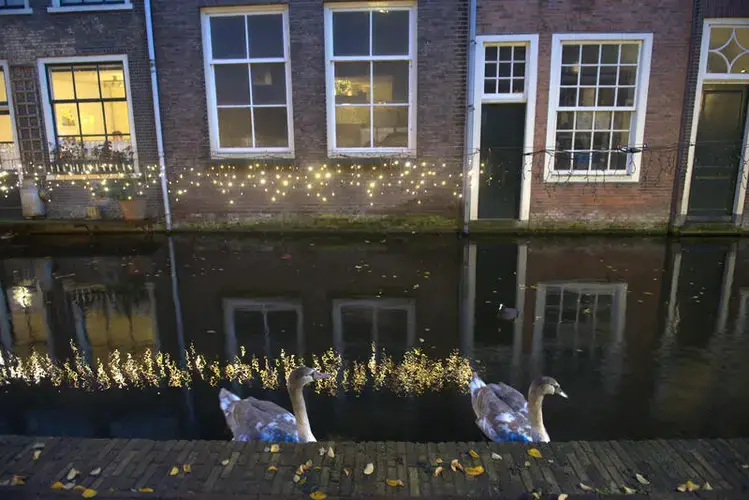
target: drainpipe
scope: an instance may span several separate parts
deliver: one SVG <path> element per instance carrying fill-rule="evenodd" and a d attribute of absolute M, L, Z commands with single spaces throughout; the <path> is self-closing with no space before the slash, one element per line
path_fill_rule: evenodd
<path fill-rule="evenodd" d="M 471 185 L 474 181 L 470 176 L 476 154 L 473 150 L 473 130 L 475 107 L 475 56 L 476 34 L 476 22 L 477 0 L 469 0 L 468 31 L 467 83 L 467 101 L 465 118 L 466 118 L 465 126 L 464 143 L 465 159 L 463 169 L 464 173 L 463 192 L 464 207 L 463 216 L 463 233 L 468 235 L 468 224 L 470 219 L 471 195 Z"/>
<path fill-rule="evenodd" d="M 146 31 L 149 57 L 149 62 L 151 78 L 153 105 L 159 163 L 159 169 L 166 227 L 167 231 L 171 231 L 172 227 L 172 222 L 168 189 L 168 182 L 166 171 L 163 137 L 161 122 L 159 93 L 158 86 L 152 21 L 151 10 L 151 0 L 145 0 Z"/>

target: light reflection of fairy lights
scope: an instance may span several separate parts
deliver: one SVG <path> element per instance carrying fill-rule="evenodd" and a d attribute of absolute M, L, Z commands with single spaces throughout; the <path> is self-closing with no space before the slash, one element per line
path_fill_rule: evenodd
<path fill-rule="evenodd" d="M 181 367 L 169 354 L 145 350 L 141 355 L 122 354 L 117 350 L 112 351 L 106 360 L 97 359 L 92 368 L 79 350 L 72 344 L 73 358 L 62 364 L 56 363 L 48 356 L 34 351 L 26 358 L 0 353 L 0 385 L 13 384 L 39 385 L 51 384 L 57 387 L 70 387 L 91 391 L 100 391 L 112 388 L 187 387 L 199 380 L 216 387 L 222 381 L 236 382 L 269 389 L 279 389 L 290 372 L 304 361 L 300 357 L 282 352 L 277 359 L 259 358 L 253 355 L 248 359 L 244 346 L 231 363 L 212 362 L 196 352 L 193 345 L 185 354 L 185 366 Z M 317 382 L 314 391 L 335 395 L 338 391 L 360 393 L 367 387 L 377 390 L 385 388 L 399 395 L 421 394 L 427 391 L 438 391 L 451 387 L 464 391 L 473 371 L 469 360 L 454 352 L 444 359 L 432 359 L 417 348 L 407 351 L 399 362 L 382 351 L 377 354 L 373 345 L 372 355 L 367 362 L 345 361 L 332 348 L 320 355 L 312 355 L 308 365 L 335 376 Z"/>
<path fill-rule="evenodd" d="M 28 288 L 24 286 L 17 286 L 12 289 L 12 293 L 13 299 L 19 306 L 25 309 L 31 306 L 32 302 L 32 295 Z"/>

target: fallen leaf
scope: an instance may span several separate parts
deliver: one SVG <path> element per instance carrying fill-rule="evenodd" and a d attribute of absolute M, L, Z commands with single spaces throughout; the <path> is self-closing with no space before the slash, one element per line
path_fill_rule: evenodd
<path fill-rule="evenodd" d="M 535 458 L 542 458 L 542 454 L 541 453 L 538 449 L 534 448 L 532 448 L 527 451 L 528 455 Z"/>
<path fill-rule="evenodd" d="M 349 476 L 351 472 L 350 469 L 346 468 L 343 469 L 345 475 L 348 476 Z"/>
<path fill-rule="evenodd" d="M 35 450 L 33 453 L 33 460 L 38 460 L 41 454 L 41 450 Z"/>
<path fill-rule="evenodd" d="M 622 487 L 622 491 L 626 494 L 635 494 L 636 492 L 636 490 L 628 487 L 629 486 L 623 485 Z"/>
<path fill-rule="evenodd" d="M 443 460 L 440 458 L 438 458 L 434 461 L 439 464 L 443 463 Z"/>
<path fill-rule="evenodd" d="M 63 488 L 63 484 L 59 481 L 57 481 L 50 486 L 50 489 L 57 490 L 61 489 Z"/>
<path fill-rule="evenodd" d="M 170 471 L 169 475 L 172 476 L 174 476 L 178 474 L 179 473 L 179 469 L 175 466 L 173 466 Z"/>
<path fill-rule="evenodd" d="M 525 461 L 524 464 L 525 467 L 530 467 L 531 465 L 532 464 L 528 461 Z"/>
<path fill-rule="evenodd" d="M 333 458 L 335 458 L 335 453 L 332 447 L 329 447 L 327 451 L 327 456 L 332 459 Z"/>
<path fill-rule="evenodd" d="M 300 485 L 304 485 L 306 483 L 307 479 L 306 477 L 302 477 L 298 484 Z"/>
<path fill-rule="evenodd" d="M 271 472 L 273 471 L 277 471 L 277 467 L 276 467 L 272 465 L 268 467 L 267 471 Z"/>
<path fill-rule="evenodd" d="M 1 481 L 0 482 L 0 486 L 8 486 L 10 482 L 10 480 L 6 479 Z"/>
<path fill-rule="evenodd" d="M 463 466 L 459 463 L 458 459 L 453 459 L 450 465 L 453 472 L 458 471 L 456 470 L 464 471 L 464 470 Z"/>
<path fill-rule="evenodd" d="M 325 455 L 326 451 L 327 450 L 323 447 L 319 448 L 319 455 L 321 456 Z"/>
<path fill-rule="evenodd" d="M 535 491 L 530 492 L 531 497 L 537 500 L 540 500 L 541 496 L 541 493 L 537 491 L 533 490 Z"/>
<path fill-rule="evenodd" d="M 713 488 L 709 482 L 707 482 L 703 485 L 703 489 L 707 491 L 712 491 L 713 489 Z"/>
<path fill-rule="evenodd" d="M 465 471 L 466 475 L 471 476 L 477 476 L 483 473 L 484 469 L 481 465 L 477 465 L 479 466 L 465 468 Z"/>
<path fill-rule="evenodd" d="M 13 475 L 10 481 L 10 485 L 13 486 L 21 485 L 25 484 L 25 478 L 22 476 L 17 475 Z"/>
<path fill-rule="evenodd" d="M 322 500 L 326 498 L 327 496 L 326 494 L 318 490 L 318 491 L 311 492 L 309 496 L 314 500 Z"/>
<path fill-rule="evenodd" d="M 77 485 L 73 487 L 73 491 L 83 491 L 87 489 L 85 486 L 79 485 Z"/>
<path fill-rule="evenodd" d="M 647 485 L 651 483 L 645 478 L 645 477 L 638 473 L 636 473 L 635 476 L 637 480 L 640 484 Z"/>
<path fill-rule="evenodd" d="M 363 472 L 366 475 L 370 475 L 372 474 L 374 470 L 374 466 L 373 463 L 368 463 L 365 468 Z"/>
<path fill-rule="evenodd" d="M 270 451 L 270 447 L 265 447 L 264 450 L 264 452 L 268 452 Z"/>
<path fill-rule="evenodd" d="M 69 483 L 66 483 L 61 487 L 65 490 L 72 490 L 72 489 L 75 485 L 75 483 L 71 482 L 67 482 Z"/>
<path fill-rule="evenodd" d="M 142 487 L 144 488 L 140 488 L 138 491 L 142 493 L 152 493 L 154 490 L 152 488 L 146 487 Z"/>
<path fill-rule="evenodd" d="M 85 489 L 82 494 L 82 497 L 85 498 L 92 498 L 96 496 L 97 495 L 97 491 L 93 489 Z"/>
<path fill-rule="evenodd" d="M 298 483 L 300 481 L 301 477 L 300 475 L 296 474 L 293 477 L 293 481 L 294 483 Z"/>
<path fill-rule="evenodd" d="M 387 479 L 386 482 L 388 485 L 392 487 L 405 486 L 405 485 L 402 480 L 396 479 L 398 480 L 392 479 Z"/>
<path fill-rule="evenodd" d="M 277 444 L 272 444 L 270 447 L 270 451 L 271 453 L 275 453 L 280 451 L 280 446 Z"/>
<path fill-rule="evenodd" d="M 579 486 L 582 490 L 587 492 L 594 491 L 594 488 L 591 487 L 583 483 L 579 483 Z"/>
<path fill-rule="evenodd" d="M 501 455 L 498 454 L 493 452 L 491 455 L 491 458 L 494 460 L 500 460 L 502 459 Z"/>
<path fill-rule="evenodd" d="M 309 460 L 304 464 L 306 468 L 307 468 L 311 467 L 313 463 L 311 459 Z"/>
<path fill-rule="evenodd" d="M 682 484 L 676 487 L 677 491 L 684 492 L 686 491 L 686 484 Z"/>
<path fill-rule="evenodd" d="M 475 450 L 471 449 L 470 451 L 469 449 L 469 454 L 472 458 L 477 459 L 479 458 L 479 455 Z"/>
<path fill-rule="evenodd" d="M 683 492 L 685 491 L 692 492 L 700 489 L 700 485 L 699 485 L 695 483 L 690 480 L 687 480 L 686 483 L 679 485 L 677 488 L 678 491 Z"/>
<path fill-rule="evenodd" d="M 46 447 L 45 443 L 39 442 L 38 442 L 33 445 L 32 444 L 32 449 L 35 450 L 40 450 Z"/>
<path fill-rule="evenodd" d="M 95 469 L 91 471 L 90 471 L 89 475 L 92 476 L 98 476 L 101 472 L 102 471 L 101 467 L 99 467 Z"/>
<path fill-rule="evenodd" d="M 741 467 L 744 469 L 749 469 L 749 464 L 743 464 Z"/>
<path fill-rule="evenodd" d="M 229 459 L 225 459 L 220 463 L 224 466 L 227 466 L 230 462 L 230 460 Z"/>
<path fill-rule="evenodd" d="M 80 472 L 73 468 L 71 468 L 71 469 L 67 475 L 66 478 L 67 479 L 70 481 L 74 479 L 79 473 Z"/>
<path fill-rule="evenodd" d="M 566 500 L 568 498 L 568 494 L 564 493 L 562 493 L 558 495 L 557 500 Z"/>
<path fill-rule="evenodd" d="M 321 470 L 321 467 L 320 466 L 316 466 L 315 468 L 314 466 L 314 470 L 319 471 Z"/>
<path fill-rule="evenodd" d="M 190 473 L 191 471 L 191 464 L 184 464 L 183 467 L 183 471 L 186 473 Z"/>

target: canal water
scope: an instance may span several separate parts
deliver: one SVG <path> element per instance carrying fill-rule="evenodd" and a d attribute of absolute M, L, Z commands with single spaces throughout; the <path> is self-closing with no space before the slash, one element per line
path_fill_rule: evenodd
<path fill-rule="evenodd" d="M 219 388 L 272 400 L 290 409 L 283 376 L 301 360 L 336 376 L 305 391 L 312 428 L 318 440 L 468 441 L 484 439 L 475 425 L 466 383 L 474 368 L 488 381 L 504 381 L 525 393 L 534 376 L 549 375 L 558 380 L 570 399 L 551 397 L 544 402 L 544 419 L 552 440 L 579 440 L 749 436 L 749 245 L 746 241 L 714 239 L 691 240 L 584 238 L 461 239 L 413 235 L 409 237 L 375 237 L 258 239 L 246 237 L 192 236 L 140 238 L 43 238 L 32 241 L 4 241 L 0 250 L 0 342 L 0 433 L 9 434 L 169 439 L 230 439 L 217 399 Z M 515 321 L 497 317 L 500 304 L 519 311 Z"/>

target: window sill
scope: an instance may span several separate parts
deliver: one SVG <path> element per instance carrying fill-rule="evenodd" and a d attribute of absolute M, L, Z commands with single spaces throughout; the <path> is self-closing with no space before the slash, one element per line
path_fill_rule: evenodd
<path fill-rule="evenodd" d="M 238 160 L 249 159 L 254 160 L 267 158 L 268 159 L 295 159 L 294 151 L 265 151 L 254 151 L 232 152 L 222 152 L 220 151 L 211 153 L 211 159 L 216 160 Z"/>
<path fill-rule="evenodd" d="M 18 9 L 8 9 L 0 10 L 0 16 L 9 15 L 25 15 L 32 14 L 33 12 L 32 8 L 20 8 Z"/>
<path fill-rule="evenodd" d="M 68 181 L 87 180 L 106 180 L 111 179 L 134 178 L 140 177 L 142 174 L 135 172 L 123 173 L 99 174 L 47 174 L 45 177 L 46 180 L 63 181 L 70 180 Z"/>
<path fill-rule="evenodd" d="M 398 149 L 386 149 L 342 150 L 333 150 L 328 152 L 329 158 L 350 158 L 352 157 L 361 158 L 394 157 L 415 158 L 416 155 L 416 151 L 408 148 L 400 148 Z"/>
<path fill-rule="evenodd" d="M 639 182 L 639 177 L 631 174 L 597 173 L 586 174 L 564 173 L 558 173 L 552 172 L 545 175 L 544 183 L 567 183 L 571 184 L 588 183 L 606 184 L 615 183 L 630 184 Z"/>
<path fill-rule="evenodd" d="M 83 12 L 110 11 L 118 11 L 133 10 L 133 3 L 129 3 L 127 4 L 101 5 L 92 5 L 70 6 L 50 7 L 46 8 L 48 13 L 60 13 Z"/>

